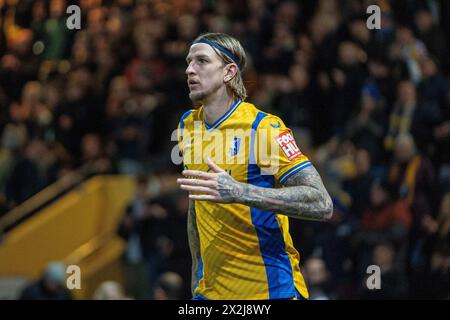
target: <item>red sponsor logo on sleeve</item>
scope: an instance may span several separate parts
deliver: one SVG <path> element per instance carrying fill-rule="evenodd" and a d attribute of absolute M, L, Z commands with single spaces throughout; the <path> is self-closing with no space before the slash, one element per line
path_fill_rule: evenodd
<path fill-rule="evenodd" d="M 284 132 L 283 132 L 276 137 L 275 138 L 275 139 L 288 159 L 292 160 L 302 155 L 301 151 L 300 151 L 295 142 L 294 138 L 289 130 L 288 130 Z"/>

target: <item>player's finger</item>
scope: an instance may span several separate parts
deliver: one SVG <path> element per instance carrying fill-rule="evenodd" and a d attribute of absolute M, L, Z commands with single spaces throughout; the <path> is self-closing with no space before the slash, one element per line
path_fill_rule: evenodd
<path fill-rule="evenodd" d="M 223 172 L 226 170 L 224 170 L 214 163 L 210 157 L 208 157 L 207 160 L 207 164 L 213 171 L 217 173 Z"/>
<path fill-rule="evenodd" d="M 202 201 L 209 201 L 216 202 L 220 201 L 220 198 L 216 197 L 217 196 L 207 195 L 189 195 L 189 199 L 193 200 Z"/>
<path fill-rule="evenodd" d="M 177 183 L 181 185 L 201 186 L 206 187 L 213 187 L 213 188 L 217 186 L 217 182 L 216 181 L 197 179 L 191 179 L 179 178 L 178 180 L 177 178 Z"/>
<path fill-rule="evenodd" d="M 219 195 L 218 191 L 215 190 L 207 187 L 195 186 L 184 185 L 180 185 L 180 188 L 186 191 L 193 192 L 197 192 L 210 195 L 219 196 Z"/>
<path fill-rule="evenodd" d="M 187 177 L 191 177 L 203 179 L 210 179 L 214 177 L 214 174 L 196 170 L 184 170 L 182 173 L 183 175 Z"/>

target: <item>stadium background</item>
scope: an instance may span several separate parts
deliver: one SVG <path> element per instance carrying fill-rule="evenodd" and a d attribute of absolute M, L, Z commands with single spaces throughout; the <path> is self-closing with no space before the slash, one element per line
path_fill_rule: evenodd
<path fill-rule="evenodd" d="M 450 124 L 449 83 L 450 3 L 446 1 L 381 1 L 163 0 L 125 0 L 35 1 L 0 0 L 0 299 L 51 297 L 85 299 L 127 298 L 146 299 L 177 299 L 189 297 L 190 261 L 186 231 L 187 196 L 175 186 L 180 170 L 169 158 L 174 144 L 170 137 L 184 111 L 191 107 L 184 74 L 189 43 L 201 32 L 226 32 L 241 40 L 251 61 L 244 75 L 250 102 L 281 117 L 294 132 L 301 150 L 313 160 L 334 200 L 335 212 L 330 224 L 291 220 L 291 233 L 301 256 L 302 269 L 308 283 L 312 299 L 385 299 L 420 298 L 441 299 L 450 297 Z M 42 291 L 42 281 L 62 281 L 65 274 L 59 263 L 80 265 L 82 289 L 68 292 L 57 287 Z M 366 286 L 366 267 L 372 264 L 380 265 L 382 290 L 369 291 Z M 366 8 L 373 3 L 382 8 L 381 30 L 366 29 Z M 67 30 L 65 9 L 71 4 L 81 6 L 81 30 Z"/>

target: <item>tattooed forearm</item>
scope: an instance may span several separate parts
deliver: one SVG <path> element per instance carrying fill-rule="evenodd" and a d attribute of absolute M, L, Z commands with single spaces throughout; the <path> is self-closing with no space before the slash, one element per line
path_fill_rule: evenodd
<path fill-rule="evenodd" d="M 193 296 L 194 294 L 194 290 L 197 285 L 198 280 L 197 275 L 198 270 L 199 266 L 200 254 L 200 246 L 198 230 L 196 224 L 196 216 L 194 202 L 189 200 L 189 208 L 187 226 L 188 238 L 192 259 L 192 267 L 191 288 Z"/>
<path fill-rule="evenodd" d="M 286 182 L 286 187 L 277 189 L 259 187 L 234 181 L 231 177 L 224 175 L 218 179 L 218 191 L 223 198 L 228 199 L 232 202 L 238 202 L 249 206 L 268 211 L 272 211 L 287 215 L 291 217 L 310 220 L 326 220 L 331 217 L 333 209 L 332 201 L 322 182 L 320 177 L 316 170 L 312 167 L 308 167 L 289 178 Z"/>
<path fill-rule="evenodd" d="M 244 184 L 240 184 L 229 175 L 219 175 L 217 182 L 217 190 L 225 203 L 236 202 L 236 199 L 241 199 L 244 193 Z"/>

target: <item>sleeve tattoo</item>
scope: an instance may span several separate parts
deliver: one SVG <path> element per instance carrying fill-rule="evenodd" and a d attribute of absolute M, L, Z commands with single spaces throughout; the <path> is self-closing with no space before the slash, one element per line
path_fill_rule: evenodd
<path fill-rule="evenodd" d="M 333 206 L 331 198 L 326 190 L 318 173 L 315 168 L 311 166 L 302 170 L 288 179 L 285 184 L 286 188 L 265 188 L 237 182 L 231 177 L 227 175 L 221 175 L 218 180 L 218 190 L 223 199 L 227 199 L 231 202 L 236 202 L 267 211 L 273 211 L 278 213 L 287 215 L 293 218 L 322 221 L 330 219 L 333 211 Z"/>
<path fill-rule="evenodd" d="M 199 266 L 200 254 L 200 244 L 198 231 L 196 223 L 196 215 L 194 202 L 190 200 L 189 203 L 188 219 L 187 224 L 188 240 L 191 253 L 192 261 L 191 289 L 193 295 L 198 282 L 197 275 Z"/>

